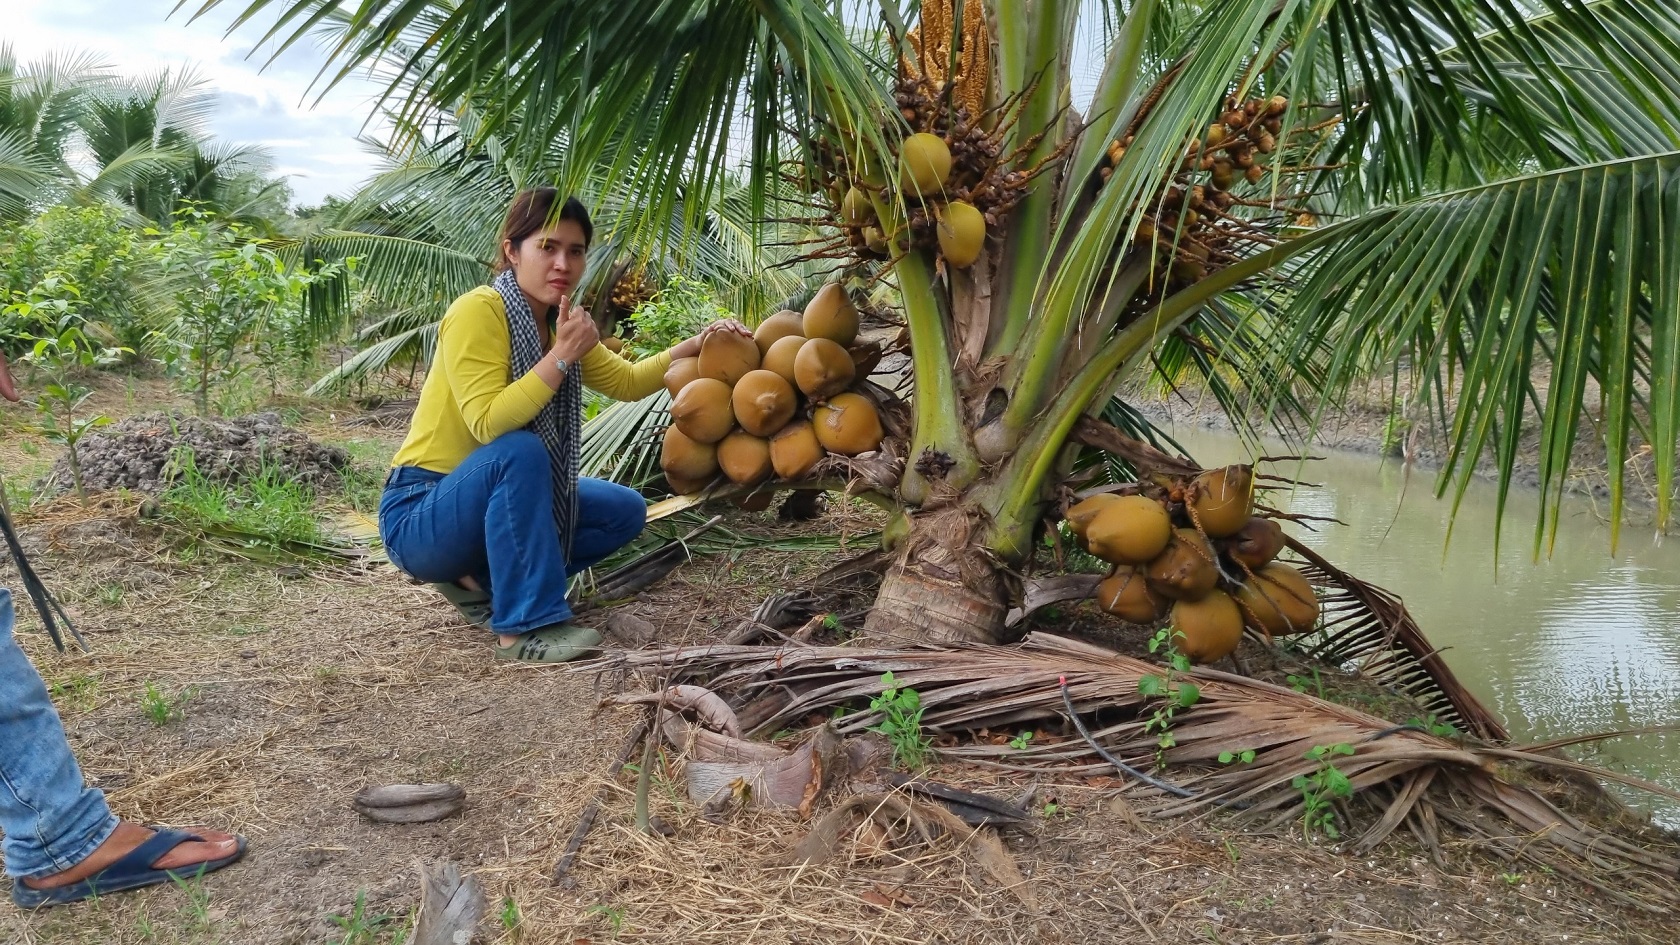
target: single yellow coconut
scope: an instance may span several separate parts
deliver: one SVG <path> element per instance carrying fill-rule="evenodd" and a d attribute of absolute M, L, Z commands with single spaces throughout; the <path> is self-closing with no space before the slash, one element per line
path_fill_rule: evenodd
<path fill-rule="evenodd" d="M 937 236 L 942 255 L 948 265 L 958 268 L 966 268 L 974 263 L 982 253 L 987 232 L 984 215 L 972 205 L 962 201 L 952 201 L 943 208 L 937 227 Z"/>
<path fill-rule="evenodd" d="M 685 436 L 699 443 L 715 443 L 723 439 L 735 424 L 732 402 L 732 391 L 728 384 L 714 378 L 700 377 L 686 385 L 673 400 L 670 409 L 673 425 L 682 431 Z"/>
<path fill-rule="evenodd" d="M 879 448 L 883 435 L 879 416 L 873 403 L 861 395 L 854 393 L 843 393 L 830 398 L 826 404 L 816 409 L 813 421 L 817 439 L 827 451 L 849 456 L 854 456 Z"/>
<path fill-rule="evenodd" d="M 1319 602 L 1306 578 L 1297 569 L 1274 561 L 1259 569 L 1237 592 L 1237 601 L 1241 606 L 1246 624 L 1271 636 L 1285 636 L 1309 632 L 1316 626 L 1320 610 Z"/>
<path fill-rule="evenodd" d="M 699 359 L 699 373 L 702 378 L 713 378 L 732 385 L 748 372 L 757 369 L 760 364 L 760 351 L 753 340 L 734 331 L 720 330 L 708 334 L 702 344 Z"/>
<path fill-rule="evenodd" d="M 760 323 L 754 332 L 754 340 L 762 358 L 776 341 L 784 337 L 802 335 L 803 317 L 801 313 L 790 310 L 782 310 L 770 316 Z"/>
<path fill-rule="evenodd" d="M 824 400 L 846 389 L 854 381 L 856 369 L 848 351 L 838 343 L 826 338 L 814 337 L 807 340 L 795 355 L 794 366 L 795 381 L 802 392 L 814 400 Z"/>
<path fill-rule="evenodd" d="M 698 357 L 688 357 L 673 360 L 664 375 L 663 382 L 667 390 L 673 398 L 689 383 L 699 377 Z"/>
<path fill-rule="evenodd" d="M 876 219 L 875 212 L 868 193 L 855 186 L 847 190 L 841 204 L 841 218 L 846 225 L 860 227 L 870 224 Z"/>
<path fill-rule="evenodd" d="M 1196 600 L 1179 600 L 1171 608 L 1171 625 L 1175 631 L 1174 643 L 1183 654 L 1195 663 L 1210 663 L 1226 657 L 1235 651 L 1241 640 L 1243 625 L 1242 615 L 1236 603 L 1224 592 L 1215 590 Z"/>
<path fill-rule="evenodd" d="M 796 480 L 804 478 L 825 456 L 825 451 L 817 437 L 812 422 L 799 420 L 788 424 L 770 440 L 770 451 L 773 468 L 778 477 L 785 480 Z"/>
<path fill-rule="evenodd" d="M 1203 535 L 1194 529 L 1181 528 L 1175 530 L 1171 539 L 1163 551 L 1147 565 L 1145 572 L 1152 586 L 1157 592 L 1174 599 L 1191 600 L 1202 597 L 1215 587 L 1219 577 L 1213 550 Z"/>
<path fill-rule="evenodd" d="M 768 441 L 761 437 L 737 430 L 725 437 L 717 446 L 717 460 L 724 473 L 731 481 L 741 485 L 754 485 L 769 478 L 773 470 Z"/>
<path fill-rule="evenodd" d="M 1152 624 L 1166 613 L 1167 601 L 1149 588 L 1144 575 L 1136 569 L 1122 565 L 1114 568 L 1097 589 L 1096 601 L 1103 610 L 1131 623 Z"/>
<path fill-rule="evenodd" d="M 1237 533 L 1250 521 L 1252 511 L 1253 476 L 1251 467 L 1243 465 L 1232 465 L 1218 469 L 1206 471 L 1197 476 L 1192 484 L 1189 503 L 1192 520 L 1209 536 L 1217 538 L 1228 537 Z"/>
<path fill-rule="evenodd" d="M 673 424 L 665 432 L 662 444 L 661 467 L 668 477 L 677 477 L 689 483 L 709 481 L 719 469 L 715 444 L 696 442 L 684 434 Z"/>
<path fill-rule="evenodd" d="M 907 195 L 925 197 L 939 195 L 949 176 L 952 165 L 952 155 L 946 142 L 937 135 L 925 132 L 912 135 L 905 139 L 900 148 L 899 187 Z"/>
<path fill-rule="evenodd" d="M 859 328 L 858 314 L 844 288 L 836 281 L 823 286 L 806 306 L 802 319 L 802 333 L 807 339 L 827 338 L 843 347 L 851 345 L 855 341 Z"/>
<path fill-rule="evenodd" d="M 796 356 L 807 340 L 802 335 L 794 334 L 779 339 L 769 347 L 762 360 L 761 368 L 777 374 L 793 385 L 797 385 L 797 377 L 795 367 Z"/>
<path fill-rule="evenodd" d="M 1119 500 L 1122 496 L 1112 493 L 1100 493 L 1081 501 L 1068 509 L 1066 519 L 1071 529 L 1078 538 L 1084 539 L 1091 522 L 1102 509 Z"/>
<path fill-rule="evenodd" d="M 1092 554 L 1116 564 L 1142 564 L 1160 555 L 1173 537 L 1171 518 L 1161 504 L 1145 496 L 1132 495 L 1119 497 L 1098 511 L 1087 526 L 1085 537 Z"/>
<path fill-rule="evenodd" d="M 1253 570 L 1260 569 L 1273 560 L 1285 545 L 1282 527 L 1272 519 L 1253 516 L 1237 533 L 1226 540 L 1226 546 L 1231 559 Z"/>
<path fill-rule="evenodd" d="M 798 405 L 798 398 L 789 382 L 775 372 L 761 369 L 749 372 L 736 383 L 732 395 L 732 404 L 735 421 L 749 434 L 759 437 L 768 437 L 781 429 L 792 417 Z"/>

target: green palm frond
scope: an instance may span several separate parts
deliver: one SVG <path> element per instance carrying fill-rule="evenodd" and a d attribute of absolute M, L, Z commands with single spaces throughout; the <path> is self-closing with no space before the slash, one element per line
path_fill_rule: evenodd
<path fill-rule="evenodd" d="M 0 130 L 0 219 L 21 215 L 30 204 L 56 177 L 54 166 L 28 142 L 6 130 Z"/>
<path fill-rule="evenodd" d="M 1660 520 L 1668 521 L 1675 470 L 1674 445 L 1680 441 L 1680 253 L 1680 151 L 1667 153 L 1524 175 L 1378 210 L 1327 229 L 1335 247 L 1312 258 L 1288 278 L 1298 284 L 1287 301 L 1297 328 L 1291 343 L 1333 348 L 1323 382 L 1339 390 L 1373 364 L 1408 364 L 1421 377 L 1420 396 L 1434 397 L 1436 372 L 1452 386 L 1450 448 L 1439 484 L 1443 492 L 1455 478 L 1460 498 L 1478 461 L 1491 456 L 1502 476 L 1498 503 L 1502 511 L 1523 435 L 1538 431 L 1542 510 L 1536 533 L 1537 551 L 1554 535 L 1561 497 L 1584 421 L 1603 439 L 1608 461 L 1613 523 L 1619 522 L 1623 503 L 1622 481 L 1635 433 L 1652 445 Z M 1602 416 L 1589 415 L 1588 381 L 1599 386 Z"/>

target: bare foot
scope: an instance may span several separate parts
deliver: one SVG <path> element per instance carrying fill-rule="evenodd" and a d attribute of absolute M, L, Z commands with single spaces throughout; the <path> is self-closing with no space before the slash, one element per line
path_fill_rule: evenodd
<path fill-rule="evenodd" d="M 34 889 L 52 889 L 82 881 L 108 867 L 138 847 L 154 834 L 150 829 L 126 821 L 119 824 L 115 832 L 88 857 L 67 871 L 37 880 L 23 879 L 24 886 Z M 159 869 L 180 869 L 232 856 L 237 848 L 237 840 L 233 835 L 217 831 L 193 830 L 194 834 L 204 838 L 204 842 L 189 842 L 178 845 L 150 865 Z"/>

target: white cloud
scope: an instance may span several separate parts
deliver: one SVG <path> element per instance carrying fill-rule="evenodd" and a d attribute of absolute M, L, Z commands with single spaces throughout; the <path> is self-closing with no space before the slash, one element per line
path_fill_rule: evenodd
<path fill-rule="evenodd" d="M 278 171 L 286 175 L 299 203 L 316 204 L 329 194 L 347 195 L 376 168 L 376 161 L 355 141 L 371 114 L 380 87 L 355 75 L 324 93 L 315 80 L 326 58 L 318 49 L 295 46 L 270 64 L 268 49 L 250 54 L 267 23 L 248 25 L 229 38 L 222 34 L 243 4 L 226 4 L 197 22 L 187 23 L 188 10 L 170 16 L 177 0 L 4 0 L 7 15 L 0 23 L 0 38 L 23 60 L 75 50 L 95 53 L 123 74 L 137 74 L 165 68 L 193 70 L 217 92 L 218 103 L 209 128 L 220 140 L 268 148 Z"/>

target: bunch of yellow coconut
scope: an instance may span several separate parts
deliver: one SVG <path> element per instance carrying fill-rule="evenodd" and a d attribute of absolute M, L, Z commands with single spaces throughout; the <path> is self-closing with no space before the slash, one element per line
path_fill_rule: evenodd
<path fill-rule="evenodd" d="M 852 184 L 840 200 L 841 223 L 871 252 L 889 259 L 920 238 L 928 227 L 933 229 L 941 255 L 949 266 L 966 269 L 981 257 L 987 233 L 987 216 L 969 200 L 946 199 L 953 168 L 953 153 L 947 141 L 937 133 L 922 132 L 910 135 L 900 144 L 897 188 L 912 211 L 907 220 L 896 197 L 881 180 L 871 181 L 867 169 L 859 183 Z"/>
<path fill-rule="evenodd" d="M 1067 520 L 1083 549 L 1115 565 L 1095 595 L 1100 607 L 1130 622 L 1150 625 L 1166 618 L 1179 635 L 1173 639 L 1181 652 L 1199 664 L 1222 659 L 1237 649 L 1245 625 L 1269 637 L 1305 633 L 1315 628 L 1320 604 L 1302 573 L 1274 559 L 1284 546 L 1283 530 L 1271 519 L 1252 515 L 1253 473 L 1248 466 L 1230 466 L 1202 473 L 1188 483 L 1160 494 L 1098 494 L 1068 509 Z"/>
<path fill-rule="evenodd" d="M 854 456 L 878 449 L 884 433 L 875 402 L 853 389 L 872 367 L 867 354 L 878 349 L 854 346 L 859 328 L 858 313 L 838 283 L 827 283 L 801 313 L 788 310 L 776 313 L 759 325 L 752 339 L 727 331 L 708 335 L 697 357 L 674 360 L 663 379 L 672 396 L 671 423 L 664 435 L 660 464 L 672 489 L 679 494 L 695 494 L 714 482 L 720 472 L 736 485 L 753 486 L 775 479 L 795 481 L 805 478 L 828 453 Z"/>

